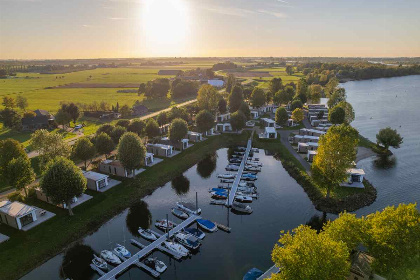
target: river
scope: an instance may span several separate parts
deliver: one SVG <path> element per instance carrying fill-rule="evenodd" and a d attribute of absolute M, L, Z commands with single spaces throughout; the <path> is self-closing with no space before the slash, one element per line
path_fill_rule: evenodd
<path fill-rule="evenodd" d="M 51 259 L 22 278 L 22 280 L 71 278 L 76 279 L 97 279 L 98 275 L 89 268 L 92 253 L 111 248 L 117 243 L 123 244 L 134 253 L 139 250 L 128 242 L 133 237 L 146 244 L 138 235 L 136 231 L 139 226 L 146 226 L 158 219 L 165 218 L 167 213 L 173 221 L 180 222 L 169 212 L 178 200 L 193 202 L 197 191 L 199 205 L 203 210 L 202 217 L 228 225 L 233 229 L 231 233 L 222 232 L 208 233 L 199 252 L 191 257 L 179 262 L 158 251 L 153 254 L 168 265 L 168 270 L 161 275 L 161 279 L 241 279 L 250 268 L 255 267 L 265 270 L 272 265 L 270 254 L 281 230 L 289 230 L 305 223 L 317 224 L 322 214 L 316 210 L 300 186 L 286 172 L 280 162 L 267 152 L 260 150 L 259 156 L 264 165 L 258 179 L 257 184 L 260 197 L 250 205 L 255 211 L 250 215 L 236 215 L 222 206 L 210 205 L 209 188 L 217 186 L 218 181 L 215 175 L 223 172 L 227 162 L 228 149 L 220 149 L 213 155 L 206 158 L 179 177 L 158 189 L 152 194 L 109 221 L 92 234 L 84 238 L 79 245 Z M 394 156 L 386 161 L 380 161 L 373 157 L 360 161 L 357 165 L 366 171 L 367 177 L 378 190 L 378 197 L 376 202 L 355 212 L 360 216 L 379 210 L 388 205 L 418 201 L 420 197 L 420 127 L 419 123 L 420 91 L 420 76 L 404 77 L 366 81 L 349 82 L 343 85 L 346 89 L 349 101 L 356 110 L 356 119 L 352 124 L 365 136 L 374 141 L 379 128 L 390 126 L 397 129 L 405 139 L 400 149 L 393 149 Z M 145 272 L 137 268 L 132 268 L 117 279 L 154 279 Z M 64 259 L 66 264 L 62 266 Z"/>

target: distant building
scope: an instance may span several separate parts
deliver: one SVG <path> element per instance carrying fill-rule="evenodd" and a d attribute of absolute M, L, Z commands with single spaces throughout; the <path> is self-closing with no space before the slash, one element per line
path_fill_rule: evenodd
<path fill-rule="evenodd" d="M 215 79 L 209 79 L 207 82 L 208 84 L 213 86 L 216 87 L 223 87 L 225 83 L 223 80 Z"/>
<path fill-rule="evenodd" d="M 273 127 L 265 127 L 264 131 L 261 135 L 260 133 L 260 138 L 273 139 L 277 139 L 277 132 L 275 128 Z"/>
<path fill-rule="evenodd" d="M 188 148 L 189 146 L 189 139 L 185 138 L 177 142 L 171 140 L 167 137 L 163 137 L 159 140 L 160 144 L 171 146 L 178 150 L 182 151 Z"/>
<path fill-rule="evenodd" d="M 340 184 L 340 186 L 346 187 L 363 188 L 364 188 L 363 180 L 364 180 L 365 173 L 363 169 L 351 168 L 347 170 L 347 173 L 348 177 L 346 181 Z"/>
<path fill-rule="evenodd" d="M 216 126 L 216 131 L 219 132 L 230 132 L 232 131 L 232 127 L 230 123 L 217 123 Z"/>
<path fill-rule="evenodd" d="M 84 176 L 87 180 L 87 188 L 95 191 L 99 191 L 99 190 L 108 186 L 109 182 L 109 176 L 99 173 L 91 171 L 88 171 L 83 173 Z"/>
<path fill-rule="evenodd" d="M 171 69 L 168 69 L 164 70 L 160 70 L 158 71 L 158 75 L 173 75 L 177 76 L 181 74 L 182 72 L 181 70 Z"/>
<path fill-rule="evenodd" d="M 103 160 L 99 165 L 99 171 L 108 174 L 123 177 L 133 178 L 133 171 L 125 168 L 119 160 Z M 108 176 L 106 175 L 90 171 L 92 173 L 88 175 L 84 174 L 88 181 L 88 188 L 98 191 L 102 188 L 108 187 L 109 181 Z M 139 169 L 134 171 L 134 176 L 138 174 L 141 170 Z M 89 185 L 90 180 L 91 182 Z"/>
<path fill-rule="evenodd" d="M 187 136 L 188 140 L 190 140 L 192 142 L 199 142 L 203 140 L 202 135 L 202 133 L 195 132 L 189 131 L 188 130 Z"/>
<path fill-rule="evenodd" d="M 275 123 L 276 124 L 274 120 L 267 118 L 262 118 L 261 120 L 264 127 L 275 127 Z"/>
<path fill-rule="evenodd" d="M 32 117 L 30 117 L 22 118 L 22 130 L 27 131 L 34 131 L 40 129 L 49 129 L 53 127 L 55 119 L 53 115 L 48 112 L 49 111 L 37 109 L 34 112 L 36 116 Z"/>
<path fill-rule="evenodd" d="M 150 143 L 146 145 L 147 152 L 152 153 L 156 156 L 165 157 L 170 157 L 173 153 L 173 146 L 161 144 L 152 144 Z"/>
<path fill-rule="evenodd" d="M 139 105 L 134 105 L 132 108 L 132 115 L 135 116 L 140 116 L 144 115 L 148 113 L 148 108 L 145 106 L 141 104 L 137 104 Z"/>
<path fill-rule="evenodd" d="M 224 114 L 218 114 L 216 117 L 216 122 L 226 122 L 230 120 L 231 116 L 231 114 L 230 113 L 226 113 Z"/>

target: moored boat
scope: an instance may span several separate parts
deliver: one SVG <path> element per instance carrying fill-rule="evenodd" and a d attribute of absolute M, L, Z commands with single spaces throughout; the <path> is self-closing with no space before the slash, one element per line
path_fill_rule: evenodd
<path fill-rule="evenodd" d="M 148 229 L 144 229 L 140 227 L 139 226 L 138 232 L 142 237 L 148 240 L 153 241 L 157 240 L 157 238 L 155 234 Z"/>
<path fill-rule="evenodd" d="M 233 183 L 234 181 L 234 179 L 220 179 L 220 182 L 223 183 Z"/>
<path fill-rule="evenodd" d="M 172 210 L 171 211 L 173 215 L 181 219 L 186 219 L 190 216 L 188 214 L 181 210 L 176 208 L 172 208 Z"/>
<path fill-rule="evenodd" d="M 185 247 L 191 250 L 194 250 L 198 249 L 201 244 L 198 239 L 198 238 L 190 234 L 184 234 L 186 233 L 179 232 L 174 236 L 176 241 Z"/>
<path fill-rule="evenodd" d="M 227 192 L 217 191 L 213 191 L 212 193 L 211 191 L 212 198 L 217 199 L 226 199 L 227 197 Z"/>
<path fill-rule="evenodd" d="M 114 249 L 114 253 L 119 257 L 124 259 L 132 257 L 131 256 L 131 252 L 130 252 L 123 246 L 119 244 L 115 244 L 118 246 L 115 248 Z"/>
<path fill-rule="evenodd" d="M 177 224 L 171 221 L 167 221 L 166 219 L 161 219 L 163 220 L 157 220 L 155 224 L 156 227 L 160 229 L 165 231 L 166 230 L 170 230 L 177 226 Z"/>
<path fill-rule="evenodd" d="M 190 214 L 199 215 L 201 213 L 201 209 L 194 206 L 194 205 L 187 203 L 181 202 L 177 202 L 176 204 L 178 208 Z"/>
<path fill-rule="evenodd" d="M 156 258 L 148 258 L 143 261 L 144 264 L 160 273 L 163 273 L 167 268 L 166 264 L 162 261 L 161 261 Z"/>
<path fill-rule="evenodd" d="M 235 201 L 232 204 L 232 209 L 236 210 L 237 211 L 242 213 L 246 213 L 249 214 L 253 212 L 253 210 L 249 205 L 245 204 Z"/>
<path fill-rule="evenodd" d="M 215 232 L 217 230 L 217 226 L 212 222 L 209 220 L 201 219 L 197 219 L 196 221 L 201 228 L 210 232 Z"/>
<path fill-rule="evenodd" d="M 188 233 L 191 234 L 200 239 L 204 239 L 205 235 L 205 233 L 200 230 L 196 228 L 191 228 L 192 227 L 188 228 L 184 228 L 183 230 Z"/>
<path fill-rule="evenodd" d="M 252 197 L 248 196 L 240 195 L 236 195 L 235 198 L 236 201 L 250 203 L 253 201 Z"/>
<path fill-rule="evenodd" d="M 183 246 L 182 245 L 175 242 L 170 241 L 166 241 L 163 243 L 165 247 L 179 254 L 180 255 L 185 257 L 186 256 L 189 254 L 189 250 L 187 249 Z"/>
<path fill-rule="evenodd" d="M 234 179 L 236 176 L 236 174 L 228 173 L 224 173 L 226 174 L 218 174 L 217 177 L 223 179 Z"/>
<path fill-rule="evenodd" d="M 94 265 L 98 268 L 103 270 L 107 270 L 108 268 L 107 262 L 101 258 L 97 256 L 94 253 L 93 257 L 94 257 L 92 260 L 92 264 Z"/>
<path fill-rule="evenodd" d="M 122 264 L 120 258 L 110 251 L 108 250 L 102 250 L 100 256 L 101 254 L 101 258 L 102 258 L 109 263 L 116 265 Z"/>

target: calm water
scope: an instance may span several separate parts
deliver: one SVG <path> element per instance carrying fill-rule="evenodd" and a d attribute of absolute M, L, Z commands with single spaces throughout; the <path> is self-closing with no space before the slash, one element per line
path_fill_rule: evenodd
<path fill-rule="evenodd" d="M 222 206 L 210 205 L 209 188 L 217 186 L 218 180 L 215 175 L 226 171 L 224 169 L 227 164 L 227 149 L 221 149 L 211 157 L 205 159 L 197 165 L 186 171 L 183 176 L 159 189 L 139 203 L 114 218 L 104 225 L 96 232 L 83 240 L 84 245 L 57 256 L 47 262 L 21 279 L 59 279 L 63 274 L 60 269 L 64 257 L 73 262 L 63 269 L 67 276 L 76 279 L 95 279 L 99 277 L 88 266 L 91 260 L 92 251 L 99 252 L 104 249 L 110 249 L 117 243 L 124 244 L 132 253 L 140 250 L 129 243 L 130 238 L 137 238 L 144 244 L 148 243 L 136 234 L 139 226 L 146 226 L 152 221 L 163 218 L 167 215 L 176 222 L 181 221 L 170 214 L 170 209 L 179 200 L 194 202 L 197 191 L 199 204 L 202 209 L 202 217 L 228 225 L 233 228 L 231 234 L 220 231 L 213 233 L 208 233 L 199 252 L 191 257 L 180 262 L 173 260 L 159 251 L 153 254 L 165 262 L 169 267 L 167 271 L 161 275 L 161 279 L 241 279 L 248 269 L 255 267 L 266 269 L 272 265 L 270 254 L 273 247 L 279 236 L 279 230 L 287 230 L 308 222 L 313 216 L 322 214 L 315 210 L 312 204 L 302 189 L 286 172 L 279 161 L 261 151 L 257 154 L 264 165 L 256 183 L 260 194 L 259 198 L 251 204 L 254 211 L 251 215 L 236 215 Z M 119 279 L 153 279 L 148 274 L 135 267 L 122 275 Z"/>
<path fill-rule="evenodd" d="M 361 134 L 376 143 L 376 135 L 380 129 L 389 126 L 401 133 L 404 142 L 399 149 L 391 149 L 395 156 L 384 159 L 374 157 L 360 161 L 357 165 L 364 169 L 368 178 L 378 190 L 377 201 L 370 206 L 361 209 L 356 213 L 366 214 L 377 210 L 389 205 L 397 205 L 401 203 L 411 203 L 420 201 L 420 76 L 411 76 L 350 82 L 341 85 L 346 89 L 348 101 L 353 105 L 356 117 L 352 125 L 358 129 Z"/>
<path fill-rule="evenodd" d="M 117 243 L 123 244 L 133 253 L 139 250 L 128 242 L 132 238 L 136 238 L 144 244 L 148 242 L 138 237 L 136 230 L 140 226 L 144 227 L 168 214 L 173 221 L 180 222 L 169 211 L 180 200 L 194 202 L 196 193 L 205 218 L 229 225 L 233 229 L 231 234 L 220 231 L 206 236 L 199 252 L 190 258 L 179 262 L 158 251 L 153 254 L 169 266 L 167 271 L 161 275 L 161 279 L 240 279 L 253 266 L 264 270 L 272 265 L 270 254 L 281 230 L 288 230 L 306 223 L 316 224 L 322 214 L 316 211 L 301 187 L 291 178 L 275 158 L 261 150 L 258 155 L 264 164 L 257 183 L 260 198 L 251 204 L 254 210 L 253 215 L 236 215 L 221 206 L 209 205 L 210 197 L 208 189 L 217 185 L 216 174 L 224 172 L 227 161 L 228 149 L 221 149 L 195 166 L 186 171 L 183 176 L 167 184 L 105 224 L 96 232 L 84 238 L 81 244 L 55 257 L 22 278 L 26 280 L 43 279 L 60 279 L 64 276 L 75 279 L 97 279 L 98 275 L 89 268 L 92 253 L 111 248 Z M 381 209 L 386 206 L 403 202 L 417 202 L 420 198 L 420 111 L 420 75 L 400 78 L 380 79 L 369 81 L 351 82 L 344 84 L 348 97 L 356 112 L 356 119 L 353 124 L 363 135 L 374 141 L 379 128 L 390 126 L 398 129 L 404 138 L 404 143 L 400 149 L 393 151 L 395 156 L 390 159 L 380 161 L 374 158 L 366 159 L 358 163 L 365 170 L 368 178 L 378 189 L 378 200 L 370 206 L 357 211 L 357 215 L 364 215 Z M 137 268 L 132 268 L 118 279 L 154 279 L 148 274 Z M 63 259 L 67 265 L 62 269 Z"/>

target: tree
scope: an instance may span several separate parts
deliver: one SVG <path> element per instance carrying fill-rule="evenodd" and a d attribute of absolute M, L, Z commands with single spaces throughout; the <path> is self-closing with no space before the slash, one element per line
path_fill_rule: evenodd
<path fill-rule="evenodd" d="M 26 111 L 25 113 L 24 111 L 23 118 L 32 118 L 36 117 L 36 113 L 32 111 Z"/>
<path fill-rule="evenodd" d="M 285 88 L 277 92 L 276 93 L 273 99 L 274 103 L 279 105 L 283 104 L 287 104 L 288 102 L 292 101 L 295 92 L 294 88 L 290 86 L 286 86 Z"/>
<path fill-rule="evenodd" d="M 8 163 L 6 168 L 6 172 L 5 172 L 8 183 L 13 187 L 20 191 L 23 189 L 27 198 L 28 195 L 26 187 L 27 186 L 32 183 L 35 179 L 35 174 L 30 161 L 26 155 L 24 156 L 14 158 Z"/>
<path fill-rule="evenodd" d="M 266 97 L 264 91 L 260 88 L 256 87 L 253 91 L 250 98 L 251 104 L 253 107 L 257 107 L 258 108 L 262 106 L 266 103 Z"/>
<path fill-rule="evenodd" d="M 303 78 L 301 78 L 298 82 L 297 86 L 296 95 L 300 97 L 299 98 L 303 96 L 307 97 L 308 95 L 308 85 L 305 79 Z M 301 99 L 304 104 L 307 100 L 305 98 L 305 100 Z"/>
<path fill-rule="evenodd" d="M 345 119 L 345 112 L 343 108 L 338 106 L 336 106 L 330 110 L 328 116 L 328 120 L 333 124 L 340 124 L 344 123 Z"/>
<path fill-rule="evenodd" d="M 286 124 L 289 118 L 288 114 L 285 108 L 281 107 L 278 107 L 275 114 L 275 119 L 276 123 L 282 126 Z"/>
<path fill-rule="evenodd" d="M 194 81 L 180 80 L 179 82 L 175 84 L 176 85 L 171 88 L 171 97 L 174 98 L 180 98 L 188 96 L 193 96 L 197 95 L 197 93 L 199 85 L 198 83 Z"/>
<path fill-rule="evenodd" d="M 168 117 L 168 118 L 171 122 L 174 119 L 179 118 L 183 119 L 186 121 L 190 120 L 189 119 L 189 115 L 186 110 L 186 109 L 182 107 L 178 107 L 174 106 L 174 108 L 173 106 L 169 112 Z"/>
<path fill-rule="evenodd" d="M 225 99 L 224 98 L 220 98 L 218 102 L 218 112 L 221 114 L 225 114 L 227 111 L 227 103 Z"/>
<path fill-rule="evenodd" d="M 28 105 L 28 103 L 27 98 L 21 95 L 18 95 L 16 98 L 16 106 L 22 110 L 24 110 L 25 111 Z"/>
<path fill-rule="evenodd" d="M 128 131 L 133 132 L 140 136 L 141 135 L 143 134 L 145 127 L 146 126 L 144 121 L 139 119 L 136 119 L 132 120 L 128 127 Z"/>
<path fill-rule="evenodd" d="M 285 70 L 288 75 L 292 75 L 294 72 L 293 66 L 288 65 Z"/>
<path fill-rule="evenodd" d="M 31 136 L 30 143 L 33 150 L 38 151 L 40 158 L 40 169 L 43 170 L 46 166 L 48 162 L 57 157 L 61 157 L 68 158 L 71 153 L 71 147 L 65 142 L 60 134 L 55 133 L 51 133 L 44 129 L 35 131 Z"/>
<path fill-rule="evenodd" d="M 300 122 L 303 121 L 304 117 L 304 113 L 302 109 L 301 108 L 297 108 L 293 110 L 291 118 L 296 122 Z"/>
<path fill-rule="evenodd" d="M 21 116 L 16 110 L 9 108 L 5 108 L 5 109 L 1 111 L 1 118 L 3 121 L 3 125 L 8 128 L 16 130 L 21 130 L 22 127 Z"/>
<path fill-rule="evenodd" d="M 229 109 L 231 113 L 234 112 L 236 112 L 239 108 L 243 101 L 242 87 L 239 85 L 235 85 L 232 90 L 231 94 L 229 96 Z"/>
<path fill-rule="evenodd" d="M 131 115 L 132 110 L 131 109 L 128 105 L 123 105 L 120 109 L 121 116 L 124 118 L 130 117 Z"/>
<path fill-rule="evenodd" d="M 273 95 L 277 92 L 283 88 L 282 81 L 282 79 L 278 77 L 279 78 L 274 78 L 270 80 L 268 88 L 269 92 L 273 94 Z"/>
<path fill-rule="evenodd" d="M 104 124 L 102 125 L 97 129 L 96 134 L 98 135 L 102 133 L 102 132 L 105 133 L 110 136 L 112 131 L 114 128 L 114 126 L 110 124 Z"/>
<path fill-rule="evenodd" d="M 328 221 L 324 227 L 324 232 L 330 236 L 334 240 L 338 242 L 343 241 L 346 245 L 349 252 L 355 249 L 358 245 L 362 243 L 364 238 L 364 220 L 357 218 L 355 214 L 348 213 L 344 212 L 345 213 L 340 213 L 338 218 L 333 221 Z"/>
<path fill-rule="evenodd" d="M 108 158 L 111 153 L 115 148 L 115 146 L 114 142 L 109 135 L 104 132 L 102 132 L 96 136 L 95 139 L 95 146 L 96 150 L 99 154 L 103 154 Z"/>
<path fill-rule="evenodd" d="M 401 266 L 405 263 L 409 263 L 420 251 L 420 214 L 415 204 L 401 204 L 397 207 L 393 206 L 388 206 L 381 212 L 372 213 L 366 217 L 365 227 L 367 236 L 365 245 L 369 248 L 369 252 L 377 259 L 374 264 L 381 272 L 390 271 Z"/>
<path fill-rule="evenodd" d="M 237 111 L 231 115 L 230 124 L 231 122 L 232 129 L 237 131 L 243 129 L 245 126 L 246 121 L 246 117 L 241 111 Z"/>
<path fill-rule="evenodd" d="M 333 93 L 337 88 L 339 84 L 339 80 L 338 79 L 334 77 L 335 78 L 330 79 L 326 85 L 325 84 L 324 90 L 326 97 L 330 98 Z"/>
<path fill-rule="evenodd" d="M 212 113 L 206 110 L 202 110 L 197 114 L 196 119 L 196 125 L 199 132 L 203 133 L 211 129 L 214 125 L 214 117 Z"/>
<path fill-rule="evenodd" d="M 23 145 L 14 139 L 8 138 L 8 139 L 0 141 L 0 175 L 4 176 L 7 173 L 6 170 L 7 165 L 14 159 L 21 158 L 26 158 L 27 156 L 24 149 Z"/>
<path fill-rule="evenodd" d="M 137 134 L 131 132 L 127 132 L 122 136 L 119 144 L 117 149 L 118 153 L 118 158 L 122 164 L 125 169 L 131 170 L 134 178 L 134 170 L 139 169 L 143 165 L 146 152 L 146 149 L 143 144 L 140 138 Z"/>
<path fill-rule="evenodd" d="M 158 123 L 153 118 L 149 118 L 151 119 L 148 119 L 145 129 L 146 134 L 148 138 L 153 138 L 160 135 L 160 129 Z"/>
<path fill-rule="evenodd" d="M 80 111 L 78 107 L 78 106 L 73 103 L 69 103 L 71 104 L 62 104 L 62 109 L 68 113 L 73 121 L 74 125 L 75 124 L 77 120 L 80 116 Z"/>
<path fill-rule="evenodd" d="M 251 115 L 251 111 L 248 104 L 247 104 L 244 100 L 239 108 L 239 111 L 243 113 L 248 121 L 249 118 L 250 120 Z"/>
<path fill-rule="evenodd" d="M 12 109 L 16 107 L 16 105 L 15 101 L 13 97 L 4 96 L 3 99 L 2 105 L 7 108 Z"/>
<path fill-rule="evenodd" d="M 90 140 L 90 139 L 86 137 L 82 137 L 77 140 L 73 146 L 73 155 L 80 160 L 84 161 L 84 166 L 86 171 L 87 169 L 87 161 L 95 156 L 96 152 L 95 146 L 93 144 Z"/>
<path fill-rule="evenodd" d="M 63 130 L 65 126 L 71 122 L 71 117 L 69 113 L 61 108 L 62 109 L 59 109 L 55 115 L 55 120 L 57 123 L 58 124 L 63 126 Z"/>
<path fill-rule="evenodd" d="M 250 97 L 255 87 L 254 86 L 250 86 L 248 85 L 244 87 L 243 90 L 243 95 L 244 99 L 248 100 Z"/>
<path fill-rule="evenodd" d="M 303 93 L 299 94 L 298 93 L 294 96 L 294 100 L 300 100 L 303 104 L 307 102 L 307 95 L 305 94 L 301 94 Z"/>
<path fill-rule="evenodd" d="M 112 131 L 110 135 L 115 144 L 118 144 L 120 139 L 121 138 L 123 134 L 127 132 L 127 129 L 125 127 L 119 126 L 115 126 Z"/>
<path fill-rule="evenodd" d="M 152 81 L 148 81 L 146 85 L 145 94 L 146 97 L 155 98 L 167 98 L 167 94 L 170 88 L 170 86 L 169 79 L 165 78 L 160 78 Z"/>
<path fill-rule="evenodd" d="M 322 95 L 322 86 L 317 84 L 313 84 L 315 85 L 311 85 L 309 89 L 310 95 L 310 99 L 313 104 L 316 104 L 320 102 L 320 99 Z"/>
<path fill-rule="evenodd" d="M 168 117 L 166 112 L 163 112 L 159 113 L 157 117 L 157 121 L 160 127 L 161 126 L 162 126 L 166 124 L 167 122 L 168 124 Z"/>
<path fill-rule="evenodd" d="M 145 83 L 141 83 L 139 86 L 138 93 L 138 95 L 142 94 L 146 92 L 146 85 Z"/>
<path fill-rule="evenodd" d="M 178 142 L 184 138 L 187 135 L 188 131 L 188 126 L 185 120 L 179 118 L 175 118 L 177 119 L 172 120 L 171 124 L 169 128 L 169 138 L 171 141 Z"/>
<path fill-rule="evenodd" d="M 329 99 L 327 103 L 327 104 L 329 108 L 333 108 L 335 106 L 339 103 L 343 101 L 346 101 L 346 93 L 344 88 L 339 88 L 335 90 Z"/>
<path fill-rule="evenodd" d="M 80 196 L 86 189 L 87 181 L 82 172 L 72 161 L 63 157 L 59 157 L 47 163 L 46 170 L 41 180 L 40 186 L 45 195 L 50 198 L 53 203 L 58 204 L 65 203 L 69 211 L 69 215 L 73 216 L 73 213 L 71 205 L 74 198 Z"/>
<path fill-rule="evenodd" d="M 234 75 L 233 74 L 229 74 L 227 79 L 226 88 L 226 92 L 229 93 L 231 92 L 233 88 L 236 84 L 236 79 Z"/>
<path fill-rule="evenodd" d="M 357 130 L 348 125 L 341 124 L 343 125 L 332 126 L 325 135 L 320 137 L 319 142 L 318 152 L 311 167 L 313 178 L 319 186 L 327 190 L 326 197 L 329 198 L 331 190 L 337 186 L 347 178 L 347 169 L 350 168 L 352 163 L 356 157 L 356 149 L 358 142 L 358 134 Z"/>
<path fill-rule="evenodd" d="M 217 90 L 212 86 L 208 84 L 203 84 L 200 88 L 198 92 L 197 100 L 199 108 L 203 110 L 207 110 L 211 112 L 215 112 L 216 109 L 220 98 L 220 96 Z"/>
<path fill-rule="evenodd" d="M 274 280 L 286 279 L 290 280 L 313 279 L 333 280 L 340 279 L 346 279 L 350 270 L 349 253 L 345 244 L 335 240 L 323 233 L 317 234 L 317 231 L 305 225 L 302 225 L 291 232 L 282 233 L 277 245 L 276 244 L 272 252 L 272 259 L 276 266 L 281 268 L 279 274 L 272 275 L 271 279 Z"/>
<path fill-rule="evenodd" d="M 299 109 L 303 108 L 303 104 L 301 100 L 299 99 L 297 99 L 293 101 L 291 105 L 291 109 L 292 111 L 299 108 Z"/>
<path fill-rule="evenodd" d="M 378 145 L 382 145 L 386 150 L 388 150 L 390 146 L 396 149 L 400 147 L 400 144 L 404 143 L 403 142 L 403 137 L 401 137 L 401 135 L 397 133 L 397 130 L 393 130 L 392 128 L 388 127 L 387 128 L 381 129 L 377 135 L 376 134 L 377 143 Z"/>
<path fill-rule="evenodd" d="M 128 128 L 130 124 L 130 120 L 126 119 L 121 119 L 117 121 L 115 125 L 116 126 L 121 126 L 127 129 L 128 129 Z"/>
<path fill-rule="evenodd" d="M 349 124 L 355 119 L 355 113 L 353 108 L 351 104 L 345 101 L 340 101 L 336 106 L 343 108 L 345 112 L 345 121 L 348 125 Z M 322 110 L 321 112 L 323 112 Z"/>

